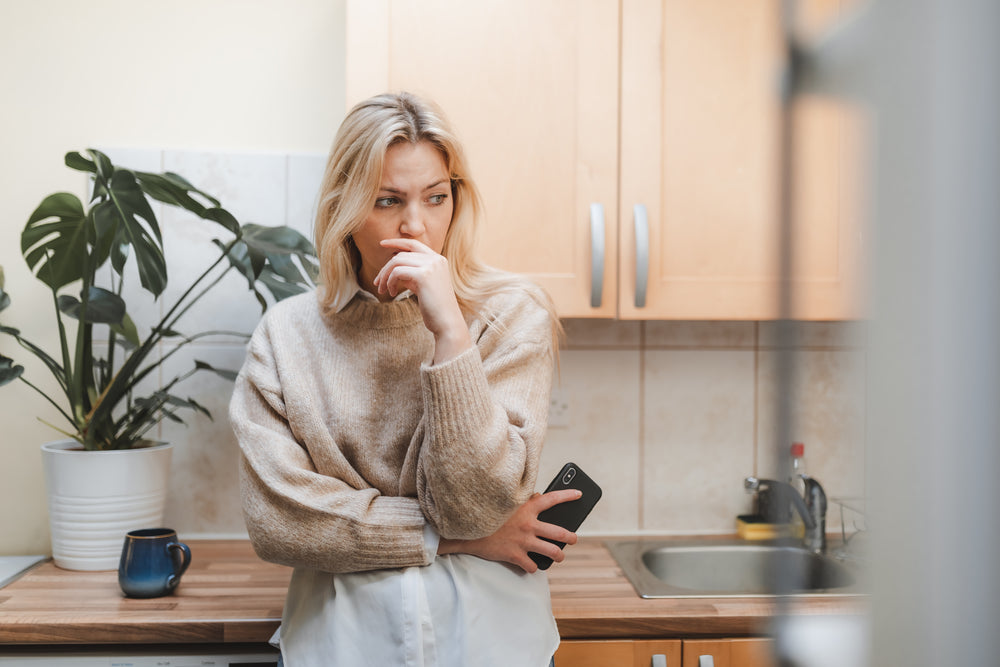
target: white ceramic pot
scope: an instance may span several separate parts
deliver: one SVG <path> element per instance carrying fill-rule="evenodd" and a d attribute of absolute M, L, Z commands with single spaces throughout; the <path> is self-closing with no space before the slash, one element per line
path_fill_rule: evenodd
<path fill-rule="evenodd" d="M 125 534 L 134 529 L 160 527 L 163 515 L 173 446 L 169 444 L 131 450 L 99 451 L 83 451 L 73 439 L 47 443 L 42 446 L 43 466 L 47 485 L 53 560 L 58 567 L 73 570 L 117 570 Z"/>

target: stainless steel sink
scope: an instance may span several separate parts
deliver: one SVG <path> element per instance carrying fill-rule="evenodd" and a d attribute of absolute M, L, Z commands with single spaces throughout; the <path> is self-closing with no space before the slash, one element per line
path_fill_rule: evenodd
<path fill-rule="evenodd" d="M 860 570 L 845 565 L 828 556 L 816 554 L 797 546 L 785 544 L 763 544 L 738 540 L 631 540 L 627 541 L 607 541 L 606 545 L 640 596 L 644 598 L 677 597 L 745 597 L 770 596 L 780 592 L 791 595 L 856 595 L 865 593 L 859 581 Z"/>

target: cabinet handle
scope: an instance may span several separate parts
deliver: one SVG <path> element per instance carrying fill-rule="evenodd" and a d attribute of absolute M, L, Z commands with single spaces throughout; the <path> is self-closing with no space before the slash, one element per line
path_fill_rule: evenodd
<path fill-rule="evenodd" d="M 649 266 L 649 228 L 646 207 L 641 204 L 635 204 L 633 211 L 634 217 L 636 252 L 636 272 L 635 307 L 642 308 L 646 306 L 646 296 Z"/>
<path fill-rule="evenodd" d="M 713 656 L 709 655 L 700 655 L 699 658 L 698 667 L 714 667 L 714 660 Z"/>
<path fill-rule="evenodd" d="M 652 656 L 651 663 L 651 667 L 667 667 L 667 663 L 665 654 L 656 654 Z"/>
<path fill-rule="evenodd" d="M 605 236 L 605 221 L 603 205 L 598 203 L 590 203 L 591 250 L 591 290 L 590 305 L 595 308 L 601 307 L 602 301 L 604 274 Z"/>

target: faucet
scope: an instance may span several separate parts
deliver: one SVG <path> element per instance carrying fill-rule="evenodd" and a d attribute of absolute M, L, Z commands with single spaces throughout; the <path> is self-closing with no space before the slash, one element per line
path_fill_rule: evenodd
<path fill-rule="evenodd" d="M 794 508 L 802 518 L 805 529 L 803 543 L 806 548 L 815 553 L 823 553 L 826 549 L 826 519 L 827 501 L 825 493 L 818 481 L 808 475 L 799 474 L 804 484 L 804 498 L 788 483 L 767 479 L 759 479 L 752 476 L 745 478 L 744 487 L 749 492 L 756 492 L 758 496 L 758 512 L 764 519 L 773 523 L 787 523 L 790 519 L 790 508 Z"/>

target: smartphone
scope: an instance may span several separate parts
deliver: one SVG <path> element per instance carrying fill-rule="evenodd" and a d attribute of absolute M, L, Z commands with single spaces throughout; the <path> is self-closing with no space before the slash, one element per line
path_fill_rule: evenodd
<path fill-rule="evenodd" d="M 575 533 L 601 497 L 603 490 L 577 465 L 571 462 L 564 465 L 545 490 L 545 493 L 565 489 L 578 489 L 584 494 L 577 500 L 558 504 L 540 513 L 538 519 L 544 522 L 558 525 Z M 553 564 L 552 558 L 530 551 L 528 556 L 544 571 Z M 542 538 L 562 548 L 566 543 Z"/>

